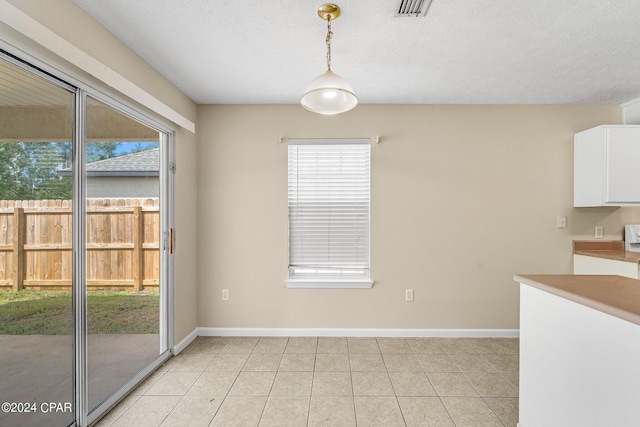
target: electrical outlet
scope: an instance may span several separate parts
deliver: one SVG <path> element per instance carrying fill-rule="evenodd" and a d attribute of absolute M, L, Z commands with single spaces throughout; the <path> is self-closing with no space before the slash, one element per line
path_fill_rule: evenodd
<path fill-rule="evenodd" d="M 405 292 L 405 301 L 408 302 L 412 302 L 414 299 L 414 293 L 413 289 L 406 289 Z"/>
<path fill-rule="evenodd" d="M 566 229 L 567 227 L 567 217 L 565 216 L 558 216 L 557 219 L 557 228 L 560 229 Z"/>
<path fill-rule="evenodd" d="M 603 226 L 596 226 L 595 229 L 595 233 L 594 235 L 596 239 L 603 239 Z"/>
<path fill-rule="evenodd" d="M 222 289 L 222 293 L 221 298 L 223 301 L 228 301 L 229 299 L 229 289 Z"/>

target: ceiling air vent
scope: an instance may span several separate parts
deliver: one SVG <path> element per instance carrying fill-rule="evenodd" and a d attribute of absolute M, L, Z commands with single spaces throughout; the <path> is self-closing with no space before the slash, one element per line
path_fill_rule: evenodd
<path fill-rule="evenodd" d="M 425 16 L 430 6 L 432 0 L 398 0 L 395 16 L 398 17 L 418 17 Z"/>

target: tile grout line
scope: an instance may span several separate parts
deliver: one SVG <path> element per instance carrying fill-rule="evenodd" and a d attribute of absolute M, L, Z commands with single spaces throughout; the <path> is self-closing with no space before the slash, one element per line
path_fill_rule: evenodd
<path fill-rule="evenodd" d="M 162 420 L 158 425 L 160 427 L 178 405 L 186 395 L 186 394 L 182 396 L 181 397 Z"/>
<path fill-rule="evenodd" d="M 436 392 L 438 400 L 446 412 L 453 425 L 456 426 L 456 424 L 449 410 L 446 406 L 442 399 L 442 396 L 441 396 Z"/>
<path fill-rule="evenodd" d="M 167 414 L 159 424 L 159 426 L 163 426 L 162 425 L 167 419 L 171 414 L 184 399 L 195 384 L 202 376 L 206 370 L 213 362 L 218 356 L 219 355 L 215 355 L 207 365 L 202 371 L 199 376 L 195 379 L 194 383 L 188 388 L 175 405 Z M 167 372 L 171 372 L 172 368 L 167 371 Z M 213 416 L 209 421 L 213 420 Z M 177 372 L 179 371 L 174 371 Z"/>
<path fill-rule="evenodd" d="M 398 398 L 398 394 L 395 387 L 390 375 L 390 373 L 387 368 L 387 375 L 391 384 L 392 389 L 394 393 L 394 396 L 400 412 L 405 427 L 407 427 L 407 422 L 403 411 Z M 384 357 L 383 360 L 384 362 Z"/>
<path fill-rule="evenodd" d="M 238 375 L 236 375 L 236 377 L 234 380 L 234 381 L 229 389 L 223 398 L 222 401 L 214 413 L 212 417 L 209 421 L 208 426 L 212 422 L 222 406 L 222 405 L 226 399 L 227 396 L 231 388 L 237 379 Z M 227 344 L 225 343 L 215 356 L 213 358 L 207 367 L 206 367 L 201 376 L 204 375 L 204 374 L 214 361 L 219 357 L 222 352 L 222 351 L 226 346 Z M 198 380 L 200 378 L 199 376 Z M 189 391 L 191 389 L 190 387 Z"/>
<path fill-rule="evenodd" d="M 486 402 L 486 398 L 491 396 L 483 396 L 480 391 L 469 378 L 468 374 L 474 371 L 468 371 L 466 372 L 461 370 L 462 373 L 467 380 L 478 394 L 478 396 L 484 404 L 488 407 L 491 412 L 502 425 L 506 427 L 505 423 L 502 420 L 490 405 Z M 495 369 L 495 373 L 497 373 L 504 378 L 498 369 L 490 362 L 486 359 L 485 354 L 475 353 L 488 362 L 491 366 L 491 367 Z M 510 385 L 509 381 L 506 382 Z"/>
<path fill-rule="evenodd" d="M 350 354 L 349 340 L 347 337 L 347 354 L 349 365 L 349 373 L 351 385 L 351 391 L 352 395 L 351 395 L 353 407 L 353 412 L 354 420 L 356 427 L 357 427 L 357 415 L 356 408 L 355 395 L 353 383 L 353 379 Z M 377 339 L 376 341 L 376 346 L 377 344 Z"/>
<path fill-rule="evenodd" d="M 129 411 L 133 406 L 133 405 L 139 401 L 141 397 L 146 396 L 146 392 L 162 378 L 169 371 L 163 371 L 162 375 L 160 375 L 158 379 L 155 380 L 143 394 L 139 395 L 137 395 L 137 397 L 133 403 L 117 417 L 116 418 L 113 422 L 109 423 L 109 427 L 113 425 Z M 102 418 L 104 418 L 108 415 L 111 410 L 105 414 Z M 155 372 L 150 374 L 147 378 L 147 379 L 151 377 Z M 146 381 L 146 379 L 142 381 Z"/>
<path fill-rule="evenodd" d="M 119 415 L 111 422 L 108 425 L 103 427 L 109 427 L 115 424 L 140 398 L 143 395 L 137 395 L 136 399 L 135 399 L 130 406 Z M 105 414 L 104 415 L 98 422 L 99 425 L 101 421 L 108 416 L 111 411 L 111 410 Z M 123 400 L 118 403 L 118 405 L 126 398 L 126 396 Z"/>
<path fill-rule="evenodd" d="M 508 427 L 490 405 L 486 402 L 484 397 L 481 396 L 481 398 L 485 405 L 487 405 L 487 406 L 499 421 L 499 422 L 503 424 L 503 426 Z"/>
<path fill-rule="evenodd" d="M 224 403 L 231 389 L 235 383 L 239 375 L 239 372 L 234 379 L 234 380 L 220 403 L 220 404 L 214 413 L 208 425 L 210 425 L 213 421 L 220 410 L 220 409 Z M 218 358 L 228 343 L 226 341 L 225 343 L 211 362 L 210 365 Z"/>
<path fill-rule="evenodd" d="M 309 427 L 311 411 L 311 404 L 313 397 L 313 388 L 315 380 L 315 371 L 317 356 L 318 338 L 316 338 L 316 343 L 315 347 L 316 351 L 314 355 L 314 359 L 312 372 L 311 379 L 311 387 L 309 395 L 309 401 L 307 417 L 307 424 L 306 422 L 307 427 Z"/>
<path fill-rule="evenodd" d="M 260 415 L 257 426 L 259 426 L 262 420 L 265 411 L 270 399 L 272 390 L 275 383 L 276 378 L 279 371 L 280 364 L 282 363 L 282 359 L 284 356 L 284 352 L 288 343 L 290 338 L 287 336 L 287 342 L 280 357 L 280 362 L 278 363 L 278 367 L 275 373 L 273 380 L 266 397 L 264 406 Z M 248 361 L 256 347 L 260 341 L 262 337 L 258 339 L 258 340 L 252 351 L 246 361 Z M 255 354 L 260 354 L 259 352 Z M 264 371 L 267 372 L 269 371 Z"/>
<path fill-rule="evenodd" d="M 212 418 L 209 422 L 209 426 L 215 419 L 227 398 L 228 397 L 231 390 L 235 384 L 239 377 L 242 370 L 246 364 L 249 358 L 248 356 L 247 358 L 240 369 L 231 385 L 227 391 L 222 401 L 216 410 L 213 417 Z M 220 351 L 216 357 L 215 356 L 214 360 L 223 353 L 222 353 L 224 349 L 228 344 L 230 342 L 226 342 L 224 346 L 220 349 Z M 233 354 L 231 353 L 224 353 L 227 354 Z"/>
<path fill-rule="evenodd" d="M 435 393 L 438 400 L 442 406 L 454 427 L 456 426 L 456 424 L 448 409 L 442 400 L 442 397 L 433 384 L 426 371 L 424 366 L 418 361 L 422 368 L 429 383 L 432 387 Z M 452 362 L 457 369 L 459 369 L 451 359 L 444 349 L 440 344 L 436 342 L 436 344 L 447 358 Z"/>
<path fill-rule="evenodd" d="M 354 387 L 353 376 L 353 372 L 351 366 L 351 361 L 348 342 L 348 337 L 347 340 L 347 348 L 348 352 L 349 352 L 347 356 L 349 360 L 349 373 L 351 382 L 351 386 L 353 406 L 354 420 L 357 427 L 358 424 L 358 418 L 356 404 L 356 397 Z M 382 358 L 382 355 L 377 338 L 375 338 L 376 346 Z M 383 362 L 384 365 L 384 359 Z"/>

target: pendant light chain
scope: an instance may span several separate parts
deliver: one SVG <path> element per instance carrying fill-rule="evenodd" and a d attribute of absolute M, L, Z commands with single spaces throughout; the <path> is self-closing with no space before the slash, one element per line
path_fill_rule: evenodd
<path fill-rule="evenodd" d="M 327 17 L 327 34 L 326 38 L 327 52 L 326 58 L 328 71 L 331 71 L 331 39 L 333 35 L 333 33 L 331 30 L 331 21 L 330 17 Z"/>

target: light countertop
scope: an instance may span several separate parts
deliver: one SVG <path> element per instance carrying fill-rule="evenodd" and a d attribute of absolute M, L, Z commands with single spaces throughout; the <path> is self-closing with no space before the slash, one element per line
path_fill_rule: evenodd
<path fill-rule="evenodd" d="M 627 321 L 640 325 L 640 280 L 612 275 L 515 275 L 514 280 L 550 293 Z"/>
<path fill-rule="evenodd" d="M 624 250 L 624 241 L 604 240 L 588 240 L 584 241 L 573 241 L 573 254 L 590 256 L 615 260 L 636 263 L 640 263 L 640 252 L 629 252 Z"/>

